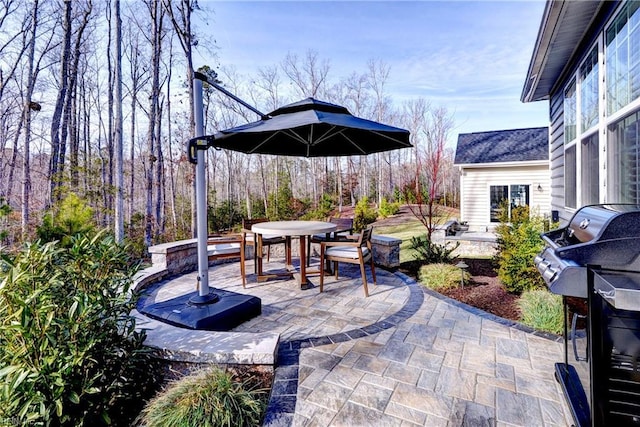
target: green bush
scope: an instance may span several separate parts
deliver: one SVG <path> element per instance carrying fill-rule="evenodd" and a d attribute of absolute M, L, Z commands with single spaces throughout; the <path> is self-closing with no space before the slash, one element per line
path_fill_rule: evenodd
<path fill-rule="evenodd" d="M 299 218 L 305 220 L 317 220 L 326 221 L 326 219 L 330 217 L 335 207 L 334 201 L 328 193 L 323 193 L 319 201 L 316 209 L 308 210 Z"/>
<path fill-rule="evenodd" d="M 368 199 L 365 195 L 357 202 L 354 211 L 354 231 L 358 232 L 362 230 L 372 223 L 376 221 L 378 215 L 375 209 L 370 206 Z"/>
<path fill-rule="evenodd" d="M 400 202 L 387 202 L 386 198 L 382 198 L 380 206 L 378 210 L 379 216 L 382 218 L 387 218 L 398 213 L 400 209 Z"/>
<path fill-rule="evenodd" d="M 0 197 L 0 243 L 7 238 L 8 234 L 6 227 L 6 217 L 8 217 L 11 212 L 11 207 L 8 205 L 3 197 Z"/>
<path fill-rule="evenodd" d="M 438 263 L 448 263 L 458 258 L 451 253 L 461 244 L 456 242 L 455 246 L 451 247 L 447 244 L 443 245 L 438 244 L 431 241 L 426 234 L 425 235 L 413 236 L 410 241 L 410 248 L 415 251 L 414 258 L 419 261 L 429 264 Z"/>
<path fill-rule="evenodd" d="M 551 293 L 545 289 L 537 289 L 533 290 L 525 291 L 521 296 L 518 303 L 521 313 L 521 319 L 523 323 L 533 328 L 557 334 L 561 334 L 563 330 L 563 310 L 562 297 Z"/>
<path fill-rule="evenodd" d="M 435 263 L 422 266 L 419 271 L 419 279 L 420 283 L 428 288 L 439 292 L 450 289 L 460 287 L 463 279 L 466 283 L 470 278 L 470 274 L 450 264 L 440 263 Z"/>
<path fill-rule="evenodd" d="M 149 427 L 236 426 L 255 426 L 260 425 L 265 406 L 261 397 L 268 391 L 264 390 L 250 390 L 242 383 L 235 382 L 231 374 L 218 368 L 214 368 L 188 376 L 176 381 L 161 394 L 151 400 L 142 413 L 142 425 Z"/>
<path fill-rule="evenodd" d="M 128 294 L 136 268 L 131 265 L 127 248 L 115 244 L 111 238 L 100 233 L 93 238 L 71 237 L 69 248 L 65 248 L 58 242 L 28 244 L 12 259 L 4 256 L 0 270 L 0 419 L 11 419 L 18 425 L 59 425 L 63 426 L 128 425 L 142 407 L 142 401 L 154 391 L 158 370 L 149 352 L 143 349 L 144 334 L 135 331 L 135 319 L 128 314 L 136 304 Z"/>
<path fill-rule="evenodd" d="M 37 228 L 37 235 L 39 239 L 48 242 L 56 240 L 60 241 L 63 246 L 68 247 L 71 243 L 72 237 L 81 234 L 88 234 L 93 232 L 95 228 L 93 217 L 93 210 L 86 202 L 74 193 L 70 193 L 62 200 L 58 209 L 53 209 L 45 214 L 42 225 Z"/>
<path fill-rule="evenodd" d="M 497 227 L 499 251 L 497 256 L 498 268 L 498 276 L 508 292 L 519 294 L 526 290 L 538 288 L 545 288 L 544 282 L 533 262 L 534 257 L 542 250 L 544 244 L 540 236 L 544 229 L 544 220 L 539 216 L 529 217 L 527 206 L 512 209 L 512 223 L 503 222 Z"/>

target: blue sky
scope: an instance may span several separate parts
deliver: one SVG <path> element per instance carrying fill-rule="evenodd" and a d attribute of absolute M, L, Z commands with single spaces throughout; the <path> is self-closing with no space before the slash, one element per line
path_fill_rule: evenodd
<path fill-rule="evenodd" d="M 242 75 L 255 75 L 258 69 L 279 64 L 289 51 L 303 58 L 309 49 L 317 51 L 320 59 L 330 61 L 330 77 L 336 81 L 353 73 L 365 73 L 369 59 L 381 59 L 391 67 L 387 90 L 397 107 L 406 99 L 422 97 L 435 106 L 444 106 L 454 115 L 456 127 L 451 137 L 457 141 L 457 133 L 541 126 L 548 125 L 548 102 L 523 104 L 519 100 L 544 8 L 544 1 L 377 1 L 200 1 L 207 11 L 207 31 L 216 42 L 218 62 L 222 65 L 231 65 Z"/>

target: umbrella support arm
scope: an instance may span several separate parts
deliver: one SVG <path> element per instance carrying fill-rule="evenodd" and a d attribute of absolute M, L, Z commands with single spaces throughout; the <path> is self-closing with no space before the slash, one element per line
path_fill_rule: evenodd
<path fill-rule="evenodd" d="M 258 115 L 263 119 L 269 118 L 268 116 L 224 88 L 217 83 L 209 81 L 205 74 L 198 72 L 194 72 L 194 81 L 198 79 L 201 87 L 203 81 L 205 82 L 222 93 Z M 193 164 L 197 164 L 197 150 L 206 150 L 211 146 L 206 139 L 199 139 L 198 136 L 188 141 L 187 146 L 187 157 L 189 162 Z M 201 132 L 198 134 L 202 135 L 205 132 Z"/>
<path fill-rule="evenodd" d="M 230 92 L 215 82 L 212 82 L 207 79 L 207 76 L 202 73 L 198 72 L 194 72 L 194 78 L 205 82 L 216 89 L 221 92 L 225 95 L 232 99 L 261 117 L 261 119 L 265 119 L 269 116 L 261 112 L 256 108 L 246 102 Z"/>

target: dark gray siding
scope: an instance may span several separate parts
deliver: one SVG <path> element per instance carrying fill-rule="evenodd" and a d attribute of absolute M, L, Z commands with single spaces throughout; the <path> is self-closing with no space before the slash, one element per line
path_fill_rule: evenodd
<path fill-rule="evenodd" d="M 572 214 L 565 211 L 564 194 L 564 133 L 563 110 L 563 91 L 560 91 L 552 95 L 550 102 L 550 157 L 550 166 L 551 188 L 551 209 L 559 211 L 561 221 L 568 221 Z"/>

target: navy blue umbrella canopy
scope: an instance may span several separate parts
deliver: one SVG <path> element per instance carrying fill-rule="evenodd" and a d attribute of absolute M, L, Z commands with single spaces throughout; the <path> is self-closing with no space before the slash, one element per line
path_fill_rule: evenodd
<path fill-rule="evenodd" d="M 256 153 L 288 156 L 319 157 L 361 155 L 410 147 L 408 131 L 403 129 L 368 120 L 354 116 L 344 107 L 310 98 L 277 109 L 258 121 L 221 131 L 217 134 L 198 138 L 207 140 L 208 146 L 247 153 Z"/>

